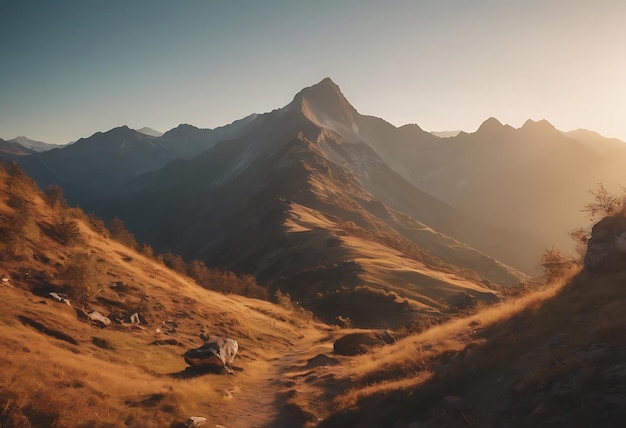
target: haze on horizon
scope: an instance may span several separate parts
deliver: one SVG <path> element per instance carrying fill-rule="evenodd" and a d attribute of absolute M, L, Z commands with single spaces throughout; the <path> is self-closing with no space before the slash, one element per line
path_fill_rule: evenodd
<path fill-rule="evenodd" d="M 0 138 L 23 136 L 51 143 L 64 143 L 124 124 L 137 128 L 148 126 L 163 132 L 183 123 L 211 129 L 253 113 L 262 113 L 287 104 L 295 93 L 329 75 L 360 113 L 382 117 L 395 125 L 416 123 L 426 130 L 474 130 L 490 115 L 519 128 L 527 119 L 546 119 L 562 130 L 585 128 L 626 141 L 626 123 L 620 115 L 626 110 L 626 60 L 622 45 L 626 37 L 626 2 L 606 0 L 596 2 L 563 0 L 514 2 L 497 0 L 397 1 L 385 2 L 358 0 L 307 2 L 238 0 L 226 2 L 113 1 L 102 3 L 63 0 L 58 2 L 26 1 L 0 3 L 0 15 L 4 17 L 0 39 Z"/>

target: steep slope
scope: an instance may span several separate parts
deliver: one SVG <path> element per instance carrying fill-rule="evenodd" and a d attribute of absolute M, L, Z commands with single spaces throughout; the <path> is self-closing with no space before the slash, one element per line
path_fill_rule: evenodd
<path fill-rule="evenodd" d="M 150 242 L 160 249 L 171 248 L 189 258 L 201 258 L 226 267 L 253 274 L 268 287 L 285 289 L 328 321 L 339 315 L 351 317 L 360 325 L 403 325 L 425 314 L 437 316 L 453 311 L 459 295 L 488 302 L 497 300 L 496 292 L 484 284 L 514 285 L 521 281 L 522 275 L 460 242 L 441 234 L 431 227 L 457 222 L 457 227 L 467 221 L 447 205 L 420 191 L 386 166 L 371 148 L 361 141 L 351 141 L 336 132 L 334 124 L 322 117 L 350 117 L 351 107 L 343 97 L 327 101 L 326 92 L 336 90 L 334 83 L 325 80 L 315 87 L 304 90 L 285 108 L 257 117 L 249 127 L 254 131 L 232 140 L 222 142 L 192 160 L 173 162 L 159 172 L 142 177 L 129 186 L 127 196 L 103 203 L 102 212 L 121 217 L 140 239 Z M 365 298 L 366 306 L 349 308 L 332 302 L 347 301 L 357 288 Z M 362 307 L 369 307 L 374 313 L 364 318 Z"/>
<path fill-rule="evenodd" d="M 80 210 L 46 204 L 29 178 L 17 173 L 13 178 L 0 168 L 0 346 L 0 427 L 75 427 L 94 426 L 183 427 L 190 416 L 205 416 L 211 425 L 240 426 L 297 426 L 297 417 L 281 409 L 282 397 L 277 393 L 276 380 L 299 359 L 307 360 L 331 349 L 333 331 L 326 326 L 303 318 L 292 310 L 263 301 L 218 293 L 200 288 L 188 278 L 172 272 L 156 261 L 146 257 L 92 230 Z M 181 355 L 188 349 L 200 346 L 208 335 L 233 337 L 240 343 L 233 376 L 196 372 L 188 369 Z M 59 225 L 69 219 L 76 222 L 79 239 L 70 244 L 62 242 Z M 115 321 L 105 327 L 90 323 L 84 315 L 96 310 Z M 70 304 L 56 301 L 49 292 L 70 292 Z M 138 313 L 139 324 L 128 322 L 128 316 Z"/>
<path fill-rule="evenodd" d="M 347 101 L 337 86 L 329 78 L 314 87 L 302 90 L 304 113 L 313 123 L 340 134 L 346 141 L 356 144 L 363 144 L 374 150 L 384 163 L 416 187 L 451 205 L 444 210 L 428 205 L 422 205 L 422 200 L 407 196 L 406 187 L 392 192 L 377 192 L 373 185 L 380 183 L 381 176 L 371 180 L 363 180 L 367 188 L 383 201 L 393 207 L 409 214 L 438 230 L 513 266 L 528 272 L 536 273 L 539 254 L 548 246 L 532 229 L 527 228 L 513 214 L 520 204 L 510 204 L 511 195 L 493 192 L 492 186 L 500 184 L 493 169 L 504 169 L 506 164 L 499 160 L 494 164 L 485 154 L 485 145 L 457 144 L 456 139 L 463 138 L 464 132 L 453 138 L 443 139 L 425 131 L 416 125 L 406 125 L 398 128 L 379 118 L 361 115 Z M 501 124 L 493 118 L 481 127 L 481 133 L 490 137 L 499 136 Z M 494 216 L 502 211 L 495 205 L 500 203 L 512 208 L 495 221 Z M 481 202 L 474 204 L 485 209 L 473 209 L 473 204 L 458 202 L 459 194 L 465 202 L 481 197 Z M 483 175 L 490 179 L 477 181 L 472 188 L 473 175 Z M 521 189 L 526 195 L 531 191 L 529 187 Z M 450 206 L 457 208 L 456 216 Z M 469 191 L 464 194 L 469 182 Z M 524 142 L 528 136 L 519 139 Z M 509 244 L 516 241 L 515 247 Z"/>

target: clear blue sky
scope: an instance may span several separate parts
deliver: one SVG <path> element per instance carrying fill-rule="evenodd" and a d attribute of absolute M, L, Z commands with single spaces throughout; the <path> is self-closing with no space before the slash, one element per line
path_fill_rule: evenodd
<path fill-rule="evenodd" d="M 286 105 L 297 91 L 330 76 L 360 113 L 379 116 L 396 125 L 416 123 L 426 130 L 474 130 L 490 115 L 518 128 L 527 118 L 549 120 L 560 129 L 588 128 L 626 141 L 626 2 L 619 0 L 458 0 L 404 1 L 336 0 L 296 1 L 264 0 L 166 1 L 158 0 L 56 1 L 4 0 L 0 2 L 0 138 L 12 138 L 19 135 L 52 143 L 63 143 L 125 124 L 136 129 L 147 125 L 163 132 L 183 122 L 212 129 L 254 112 L 261 113 Z"/>

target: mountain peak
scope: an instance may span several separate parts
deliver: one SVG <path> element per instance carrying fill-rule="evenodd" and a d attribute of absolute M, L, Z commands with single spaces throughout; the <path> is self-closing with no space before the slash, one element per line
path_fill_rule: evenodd
<path fill-rule="evenodd" d="M 336 130 L 338 124 L 340 128 L 352 129 L 355 127 L 356 117 L 358 113 L 345 97 L 337 84 L 327 77 L 316 84 L 302 90 L 295 96 L 291 105 L 301 110 L 304 115 L 310 120 L 320 126 L 329 127 Z"/>
<path fill-rule="evenodd" d="M 142 134 L 155 137 L 159 137 L 163 135 L 163 133 L 159 131 L 153 129 L 149 127 L 143 127 L 139 129 L 136 129 L 136 131 Z"/>
<path fill-rule="evenodd" d="M 476 132 L 478 133 L 491 132 L 497 131 L 501 130 L 504 126 L 499 120 L 493 117 L 490 117 L 484 121 L 480 126 Z"/>
<path fill-rule="evenodd" d="M 104 134 L 113 134 L 111 135 L 120 134 L 126 134 L 130 132 L 134 133 L 138 132 L 133 129 L 129 128 L 127 125 L 123 125 L 118 127 L 113 128 L 108 131 L 104 132 Z"/>
<path fill-rule="evenodd" d="M 484 121 L 478 128 L 475 133 L 478 134 L 490 134 L 502 132 L 508 125 L 503 125 L 499 120 L 494 117 L 490 117 L 490 118 Z"/>
<path fill-rule="evenodd" d="M 329 77 L 324 77 L 317 85 L 313 85 L 315 86 L 319 85 L 328 86 L 338 89 L 339 89 L 338 85 Z"/>
<path fill-rule="evenodd" d="M 539 131 L 556 131 L 556 129 L 551 123 L 544 119 L 537 121 L 533 121 L 532 119 L 528 119 L 523 125 L 520 129 L 524 130 Z"/>
<path fill-rule="evenodd" d="M 299 101 L 306 100 L 316 102 L 323 102 L 327 103 L 340 101 L 342 103 L 347 102 L 338 85 L 328 77 L 326 77 L 316 84 L 302 89 L 294 98 L 294 100 Z"/>

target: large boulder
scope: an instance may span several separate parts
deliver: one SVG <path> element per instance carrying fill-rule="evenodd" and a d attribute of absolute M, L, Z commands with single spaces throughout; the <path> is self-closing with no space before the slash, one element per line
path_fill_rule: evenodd
<path fill-rule="evenodd" d="M 231 365 L 235 357 L 238 350 L 238 343 L 233 339 L 219 337 L 215 337 L 198 348 L 187 351 L 183 356 L 186 363 L 192 367 L 204 370 L 220 371 L 224 369 L 228 372 L 232 372 Z"/>
<path fill-rule="evenodd" d="M 626 217 L 623 213 L 615 216 L 604 218 L 593 226 L 591 236 L 587 245 L 587 252 L 584 261 L 584 265 L 588 270 L 598 272 L 607 272 L 619 270 L 626 268 Z"/>

